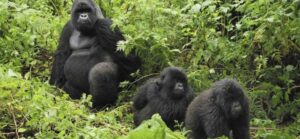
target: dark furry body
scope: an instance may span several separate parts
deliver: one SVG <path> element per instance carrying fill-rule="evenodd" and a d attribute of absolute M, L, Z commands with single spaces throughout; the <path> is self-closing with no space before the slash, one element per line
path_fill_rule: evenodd
<path fill-rule="evenodd" d="M 140 59 L 132 52 L 127 56 L 122 52 L 116 52 L 117 42 L 125 39 L 117 28 L 113 30 L 111 28 L 111 20 L 97 17 L 95 12 L 90 14 L 91 21 L 96 21 L 87 29 L 81 29 L 76 17 L 76 6 L 79 5 L 79 1 L 87 3 L 89 6 L 96 6 L 89 0 L 77 0 L 74 4 L 72 12 L 72 19 L 64 26 L 55 56 L 51 74 L 50 83 L 64 89 L 65 91 L 69 93 L 72 98 L 79 98 L 83 92 L 92 94 L 93 98 L 93 106 L 98 107 L 112 104 L 116 101 L 118 94 L 118 88 L 119 82 L 129 78 L 129 74 L 137 70 L 141 64 Z M 90 10 L 98 9 L 94 7 Z M 84 24 L 85 22 L 80 24 Z"/>
<path fill-rule="evenodd" d="M 175 120 L 179 122 L 179 123 L 183 122 L 185 117 L 185 113 L 189 104 L 192 100 L 194 96 L 192 89 L 187 85 L 185 87 L 185 91 L 183 96 L 176 99 L 169 96 L 168 94 L 170 91 L 172 96 L 172 87 L 168 87 L 167 85 L 161 84 L 163 85 L 158 85 L 160 81 L 160 77 L 156 77 L 158 78 L 153 78 L 149 80 L 143 85 L 140 87 L 134 99 L 133 105 L 136 111 L 134 115 L 134 122 L 136 126 L 140 124 L 141 124 L 141 122 L 145 120 L 150 119 L 153 114 L 157 113 L 161 116 L 163 120 L 167 125 L 169 127 L 174 130 Z M 176 80 L 176 76 L 175 78 L 171 78 L 173 79 Z M 169 82 L 170 85 L 173 82 Z"/>
<path fill-rule="evenodd" d="M 224 135 L 229 137 L 232 130 L 232 137 L 235 139 L 250 139 L 249 132 L 249 106 L 247 97 L 245 96 L 240 87 L 234 80 L 225 79 L 217 82 L 213 88 L 205 91 L 195 98 L 190 105 L 187 110 L 185 124 L 188 130 L 191 130 L 189 137 L 193 139 L 205 139 L 209 137 L 212 138 L 218 137 Z M 233 117 L 228 114 L 229 109 L 231 102 L 227 100 L 223 102 L 223 100 L 230 92 L 225 90 L 228 86 L 234 88 L 232 93 L 235 98 L 231 100 L 239 100 L 242 107 L 240 113 Z M 236 90 L 240 92 L 237 97 Z"/>

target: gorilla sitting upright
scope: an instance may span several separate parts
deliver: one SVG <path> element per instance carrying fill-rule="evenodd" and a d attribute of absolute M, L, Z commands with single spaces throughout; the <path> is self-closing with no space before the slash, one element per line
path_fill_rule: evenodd
<path fill-rule="evenodd" d="M 71 20 L 65 25 L 60 38 L 59 45 L 57 49 L 51 73 L 50 84 L 55 85 L 63 89 L 70 94 L 70 97 L 75 99 L 80 98 L 83 92 L 92 94 L 93 107 L 101 107 L 115 103 L 118 95 L 118 86 L 120 82 L 129 78 L 129 74 L 137 70 L 141 64 L 140 59 L 132 52 L 127 56 L 122 52 L 116 52 L 117 42 L 124 39 L 119 29 L 111 30 L 111 20 L 104 18 L 100 9 L 93 0 L 74 0 L 74 1 L 71 13 Z"/>
<path fill-rule="evenodd" d="M 188 138 L 195 139 L 200 139 L 215 138 L 224 135 L 228 137 L 232 137 L 234 139 L 250 139 L 249 128 L 249 104 L 248 99 L 244 92 L 242 88 L 236 80 L 232 79 L 222 79 L 224 80 L 217 81 L 212 88 L 205 91 L 201 93 L 192 101 L 187 110 L 186 115 L 185 124 L 187 129 L 191 131 Z"/>
<path fill-rule="evenodd" d="M 174 129 L 175 121 L 178 121 L 179 123 L 183 122 L 185 117 L 185 113 L 189 104 L 192 100 L 194 98 L 194 94 L 191 88 L 188 83 L 186 75 L 178 68 L 172 67 L 168 67 L 170 68 L 165 68 L 162 72 L 159 77 L 154 78 L 150 79 L 143 85 L 139 89 L 133 101 L 133 105 L 136 111 L 134 115 L 134 122 L 137 127 L 141 122 L 145 120 L 150 119 L 153 114 L 158 113 L 162 118 L 169 128 Z"/>

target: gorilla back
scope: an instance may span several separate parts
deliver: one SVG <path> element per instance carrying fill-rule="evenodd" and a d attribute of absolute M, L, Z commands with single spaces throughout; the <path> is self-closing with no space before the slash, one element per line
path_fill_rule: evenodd
<path fill-rule="evenodd" d="M 55 57 L 51 74 L 50 83 L 62 88 L 69 93 L 72 98 L 79 98 L 83 92 L 89 93 L 93 96 L 93 107 L 102 107 L 109 104 L 113 104 L 117 98 L 119 82 L 128 78 L 130 73 L 134 72 L 140 67 L 141 63 L 138 57 L 132 52 L 127 56 L 122 52 L 116 52 L 117 42 L 124 39 L 119 29 L 111 30 L 110 26 L 112 24 L 110 20 L 104 18 L 100 9 L 93 0 L 75 0 L 73 4 L 71 15 L 71 19 L 65 26 L 61 34 L 59 45 Z"/>

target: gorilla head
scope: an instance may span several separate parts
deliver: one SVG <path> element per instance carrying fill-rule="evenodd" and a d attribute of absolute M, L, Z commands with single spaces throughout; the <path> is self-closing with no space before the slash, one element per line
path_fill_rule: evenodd
<path fill-rule="evenodd" d="M 166 92 L 168 96 L 174 99 L 178 99 L 183 97 L 184 95 L 185 97 L 185 93 L 188 87 L 187 77 L 186 76 L 182 71 L 180 68 L 170 67 L 165 69 L 164 69 L 162 73 L 160 74 L 160 78 L 157 82 L 157 84 L 162 92 Z"/>
<path fill-rule="evenodd" d="M 213 96 L 215 96 L 216 102 L 216 103 L 224 112 L 226 117 L 229 118 L 235 118 L 242 114 L 242 108 L 245 108 L 245 106 L 243 106 L 245 101 L 244 98 L 244 93 L 241 87 L 235 80 L 225 79 L 216 82 L 214 87 Z"/>
<path fill-rule="evenodd" d="M 75 27 L 78 30 L 83 33 L 86 32 L 90 32 L 93 28 L 98 19 L 103 18 L 104 18 L 102 13 L 100 9 L 95 3 L 93 0 L 75 0 L 73 3 L 72 11 L 71 15 L 72 19 L 72 23 Z"/>

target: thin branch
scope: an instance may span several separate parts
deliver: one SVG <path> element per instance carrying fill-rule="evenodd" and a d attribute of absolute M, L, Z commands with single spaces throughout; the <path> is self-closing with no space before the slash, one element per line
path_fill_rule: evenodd
<path fill-rule="evenodd" d="M 292 90 L 295 89 L 300 88 L 300 84 L 299 86 L 294 86 L 290 89 Z"/>
<path fill-rule="evenodd" d="M 9 111 L 11 114 L 12 115 L 15 127 L 15 134 L 18 139 L 19 139 L 18 127 L 16 117 L 13 111 L 13 109 L 11 105 L 9 105 Z"/>
<path fill-rule="evenodd" d="M 105 127 L 112 129 L 114 131 L 116 131 L 124 135 L 128 134 L 126 132 L 119 129 L 109 124 L 102 122 L 99 123 L 99 124 Z"/>
<path fill-rule="evenodd" d="M 59 13 L 58 9 L 53 1 L 54 0 L 50 0 L 50 2 L 58 14 L 58 11 Z"/>
<path fill-rule="evenodd" d="M 269 130 L 275 130 L 277 128 L 272 128 L 258 127 L 250 127 L 250 130 L 262 130 L 260 129 Z"/>
<path fill-rule="evenodd" d="M 14 132 L 9 132 L 7 133 L 1 133 L 1 135 L 8 136 L 15 136 L 17 134 Z"/>
<path fill-rule="evenodd" d="M 159 73 L 154 73 L 152 74 L 151 74 L 143 76 L 140 78 L 130 83 L 129 87 L 127 88 L 130 88 L 136 83 L 146 78 L 154 76 L 159 75 Z"/>

